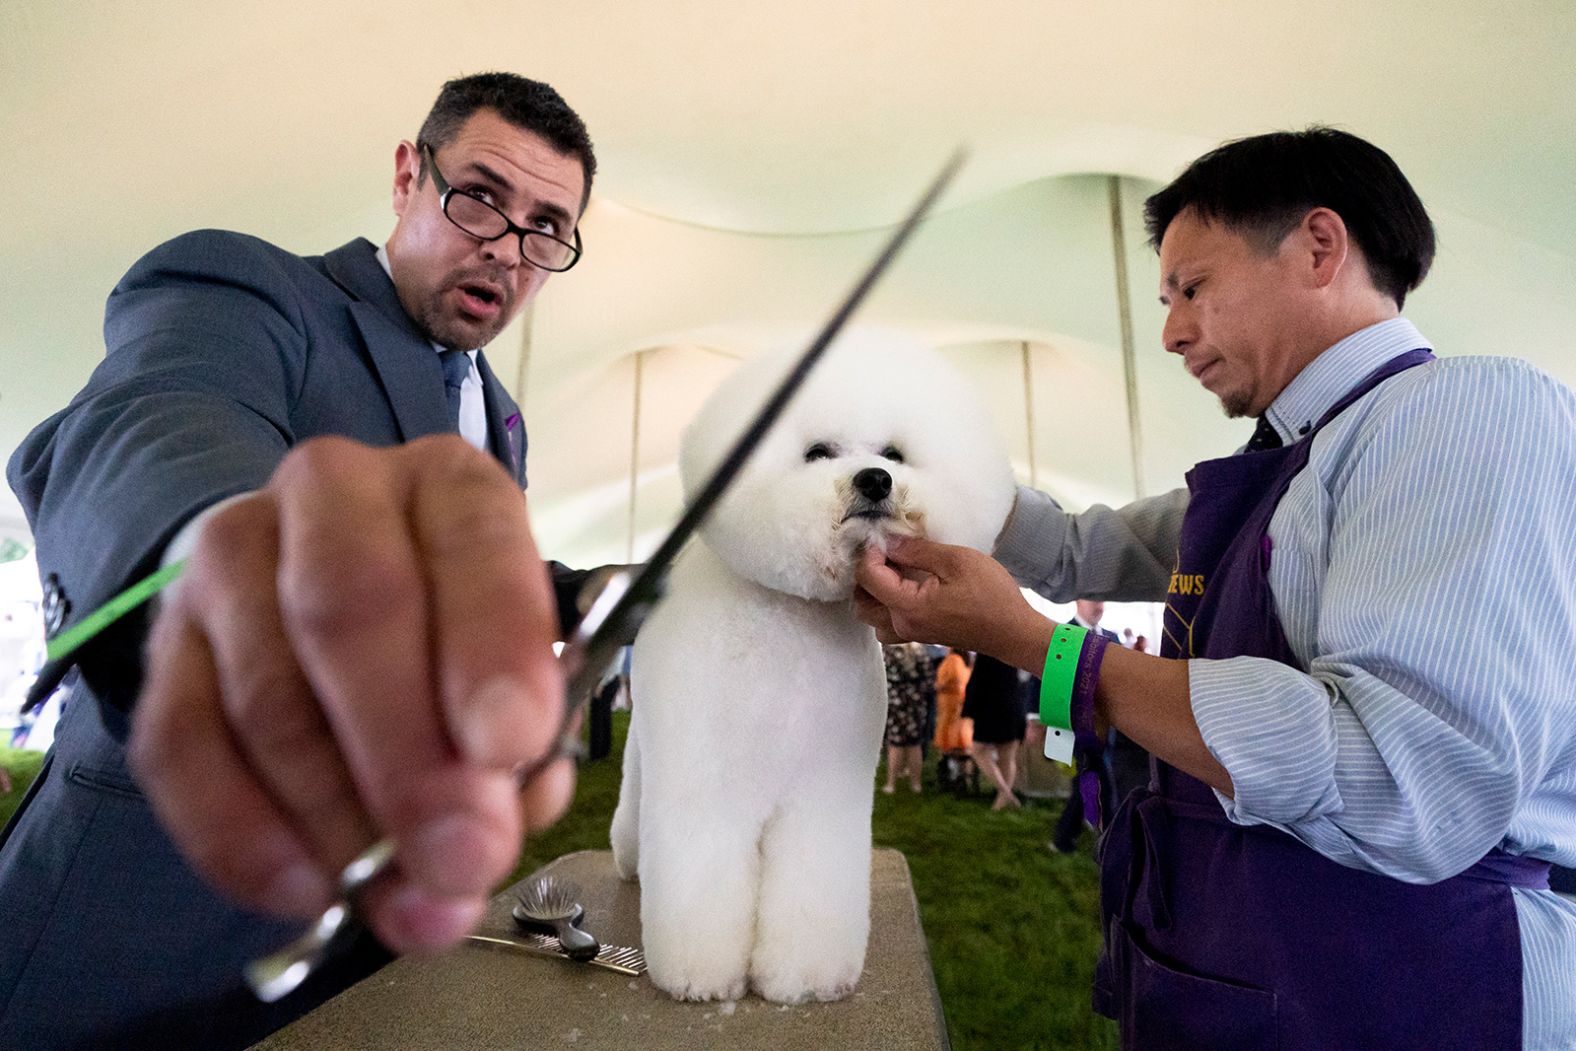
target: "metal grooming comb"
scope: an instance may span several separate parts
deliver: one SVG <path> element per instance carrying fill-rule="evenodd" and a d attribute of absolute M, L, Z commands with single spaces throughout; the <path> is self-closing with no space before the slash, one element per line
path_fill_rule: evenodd
<path fill-rule="evenodd" d="M 584 910 L 579 901 L 579 887 L 572 882 L 547 875 L 533 881 L 517 894 L 517 902 L 510 913 L 516 924 L 527 930 L 554 934 L 565 955 L 577 961 L 589 961 L 597 956 L 600 948 L 597 939 L 577 926 L 584 916 Z"/>
<path fill-rule="evenodd" d="M 521 952 L 529 955 L 567 959 L 554 936 L 536 933 L 523 933 L 517 938 L 503 938 L 480 935 L 469 935 L 466 940 L 493 947 Z M 585 961 L 588 965 L 601 967 L 633 978 L 645 973 L 646 963 L 642 950 L 634 948 L 606 945 L 601 945 L 595 957 Z"/>

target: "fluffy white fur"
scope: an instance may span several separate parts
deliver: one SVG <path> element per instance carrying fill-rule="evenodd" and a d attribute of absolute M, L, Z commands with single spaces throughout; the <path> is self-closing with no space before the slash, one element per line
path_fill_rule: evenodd
<path fill-rule="evenodd" d="M 672 572 L 667 595 L 640 632 L 633 658 L 634 714 L 610 837 L 620 874 L 641 881 L 643 938 L 651 979 L 682 1000 L 735 999 L 749 987 L 771 1001 L 835 1000 L 851 992 L 862 970 L 868 934 L 872 791 L 887 705 L 880 645 L 852 609 L 853 568 L 860 549 L 898 532 L 988 550 L 1011 508 L 1012 471 L 979 402 L 960 375 L 935 353 L 914 346 L 853 345 L 851 336 L 830 350 Z M 747 363 L 708 400 L 683 438 L 680 473 L 691 498 L 787 368 L 785 357 Z M 890 474 L 891 495 L 872 503 L 852 480 L 871 467 Z"/>

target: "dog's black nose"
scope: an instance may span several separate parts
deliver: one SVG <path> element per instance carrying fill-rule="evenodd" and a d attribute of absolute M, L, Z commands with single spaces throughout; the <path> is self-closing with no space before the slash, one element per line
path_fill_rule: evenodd
<path fill-rule="evenodd" d="M 865 499 L 875 502 L 885 499 L 892 491 L 892 477 L 887 471 L 879 468 L 866 468 L 856 473 L 852 479 L 853 486 Z"/>

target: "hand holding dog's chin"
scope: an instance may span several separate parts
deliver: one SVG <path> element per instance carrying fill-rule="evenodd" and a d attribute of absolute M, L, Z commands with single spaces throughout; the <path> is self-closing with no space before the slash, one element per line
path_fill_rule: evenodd
<path fill-rule="evenodd" d="M 894 543 L 885 556 L 869 548 L 862 555 L 857 571 L 856 608 L 861 620 L 873 626 L 882 642 L 911 640 L 938 643 L 991 655 L 1016 666 L 1039 671 L 1054 624 L 1031 608 L 1004 567 L 983 552 L 921 540 L 907 540 Z"/>

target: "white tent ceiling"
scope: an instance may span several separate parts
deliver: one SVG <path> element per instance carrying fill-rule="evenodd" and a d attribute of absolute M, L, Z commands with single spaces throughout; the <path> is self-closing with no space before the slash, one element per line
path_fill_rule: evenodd
<path fill-rule="evenodd" d="M 952 145 L 967 140 L 974 152 L 964 176 L 860 319 L 908 331 L 969 363 L 992 399 L 1021 472 L 1075 505 L 1169 487 L 1191 461 L 1224 451 L 1244 436 L 1158 347 L 1155 262 L 1138 229 L 1142 196 L 1223 138 L 1322 121 L 1382 144 L 1412 177 L 1441 230 L 1437 267 L 1407 311 L 1446 353 L 1518 353 L 1576 386 L 1576 359 L 1564 352 L 1576 327 L 1576 76 L 1576 5 L 1565 0 L 1473 6 L 1414 1 L 1064 3 L 804 0 L 789 5 L 690 0 L 545 4 L 319 3 L 15 0 L 0 7 L 0 200 L 0 448 L 9 452 L 36 421 L 66 402 L 101 356 L 101 301 L 123 269 L 154 243 L 197 225 L 247 230 L 305 254 L 388 232 L 393 145 L 413 132 L 444 78 L 498 67 L 551 81 L 589 122 L 602 168 L 583 228 L 588 255 L 488 351 L 498 371 L 523 395 L 530 432 L 533 509 L 545 551 L 575 564 L 621 558 L 674 517 L 673 434 L 733 359 L 810 332 Z M 1120 202 L 1136 349 L 1141 466 L 1135 479 L 1123 384 L 1112 192 Z M 0 521 L 19 517 L 7 493 Z"/>

